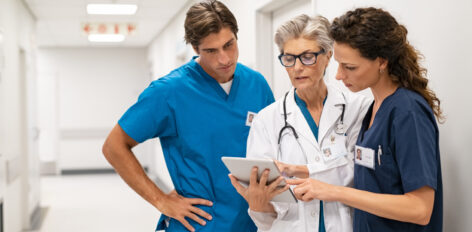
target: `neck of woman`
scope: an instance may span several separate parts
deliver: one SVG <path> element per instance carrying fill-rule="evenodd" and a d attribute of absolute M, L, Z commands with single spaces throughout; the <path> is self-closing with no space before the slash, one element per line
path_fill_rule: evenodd
<path fill-rule="evenodd" d="M 374 109 L 378 109 L 384 100 L 395 92 L 399 86 L 399 85 L 393 82 L 391 77 L 387 75 L 382 78 L 373 86 L 371 88 L 372 93 L 374 97 Z"/>
<path fill-rule="evenodd" d="M 323 108 L 323 102 L 327 95 L 327 87 L 323 80 L 321 81 L 319 85 L 315 86 L 312 86 L 301 89 L 296 89 L 296 92 L 299 97 L 306 103 L 308 109 L 311 110 L 319 110 Z"/>

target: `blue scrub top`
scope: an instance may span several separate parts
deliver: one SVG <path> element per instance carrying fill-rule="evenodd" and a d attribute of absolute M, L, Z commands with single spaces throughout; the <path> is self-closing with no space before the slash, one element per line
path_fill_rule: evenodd
<path fill-rule="evenodd" d="M 319 125 L 316 124 L 309 111 L 305 102 L 297 95 L 296 90 L 294 93 L 295 100 L 310 128 L 315 137 L 316 140 L 318 140 Z M 326 232 L 326 230 L 324 220 L 323 201 L 320 201 L 319 225 L 318 232 Z M 323 102 L 323 107 L 326 101 L 327 97 L 327 96 L 326 96 Z"/>
<path fill-rule="evenodd" d="M 127 110 L 118 123 L 129 136 L 140 143 L 151 138 L 159 137 L 167 166 L 176 191 L 181 195 L 188 198 L 203 198 L 213 202 L 213 207 L 197 206 L 212 215 L 213 219 L 203 226 L 188 218 L 189 223 L 198 231 L 257 231 L 247 212 L 248 206 L 245 200 L 239 195 L 231 184 L 228 176 L 229 172 L 221 161 L 222 156 L 245 157 L 247 136 L 250 128 L 245 124 L 249 111 L 256 113 L 266 106 L 274 102 L 274 97 L 264 77 L 259 73 L 243 65 L 238 63 L 234 74 L 232 86 L 229 95 L 223 90 L 218 82 L 206 73 L 193 57 L 191 61 L 161 78 L 152 82 L 141 94 L 137 102 Z M 163 215 L 159 221 L 156 230 L 177 231 L 187 231 L 181 223 L 171 218 L 167 229 L 164 220 L 167 216 Z"/>
<path fill-rule="evenodd" d="M 375 153 L 375 170 L 355 164 L 354 187 L 358 189 L 376 193 L 393 194 L 404 194 L 418 189 L 424 186 L 429 186 L 435 190 L 434 206 L 429 225 L 423 226 L 384 218 L 356 209 L 354 213 L 354 232 L 380 231 L 385 232 L 409 231 L 436 232 L 442 231 L 443 205 L 443 196 L 439 144 L 439 133 L 434 114 L 431 108 L 423 97 L 415 92 L 404 88 L 399 88 L 383 101 L 376 115 L 372 126 L 368 129 L 372 114 L 372 104 L 364 119 L 357 143 L 360 146 L 373 149 Z M 380 166 L 378 160 L 379 144 L 382 152 Z"/>

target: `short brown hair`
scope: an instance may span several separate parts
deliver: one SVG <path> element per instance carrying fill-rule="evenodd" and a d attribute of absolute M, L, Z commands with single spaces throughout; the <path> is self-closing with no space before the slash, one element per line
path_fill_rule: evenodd
<path fill-rule="evenodd" d="M 184 26 L 185 28 L 185 41 L 195 47 L 199 45 L 201 40 L 207 36 L 212 33 L 218 33 L 221 29 L 225 27 L 229 27 L 234 34 L 237 39 L 238 26 L 235 18 L 231 11 L 222 3 L 218 1 L 214 0 L 210 0 L 208 1 L 204 1 L 194 4 L 187 12 Z"/>

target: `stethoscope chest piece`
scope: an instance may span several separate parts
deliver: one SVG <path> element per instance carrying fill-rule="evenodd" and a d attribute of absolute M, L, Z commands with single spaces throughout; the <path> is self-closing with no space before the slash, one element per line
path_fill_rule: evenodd
<path fill-rule="evenodd" d="M 337 124 L 336 125 L 335 132 L 338 134 L 344 134 L 344 125 L 343 123 L 339 123 Z"/>
<path fill-rule="evenodd" d="M 340 122 L 336 124 L 335 133 L 339 134 L 341 135 L 345 133 L 344 122 L 345 105 L 346 104 L 342 104 L 342 111 L 340 119 Z"/>

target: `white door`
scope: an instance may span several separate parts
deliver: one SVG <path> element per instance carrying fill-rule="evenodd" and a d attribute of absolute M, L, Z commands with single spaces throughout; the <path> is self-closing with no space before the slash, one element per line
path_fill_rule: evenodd
<path fill-rule="evenodd" d="M 23 176 L 23 185 L 25 190 L 23 195 L 24 209 L 25 211 L 23 225 L 26 228 L 30 228 L 31 224 L 30 220 L 33 213 L 39 206 L 40 194 L 40 181 L 39 160 L 38 143 L 39 131 L 37 122 L 36 85 L 36 77 L 34 74 L 34 57 L 32 53 L 28 53 L 24 50 L 20 48 L 20 57 L 19 68 L 22 88 L 21 93 L 23 101 L 22 114 L 23 114 L 24 146 L 22 153 L 24 164 L 21 166 L 26 167 Z"/>
<path fill-rule="evenodd" d="M 284 67 L 280 63 L 278 59 L 280 52 L 277 46 L 273 41 L 274 36 L 277 29 L 280 25 L 289 20 L 301 14 L 306 14 L 313 17 L 314 11 L 310 0 L 298 0 L 296 1 L 292 1 L 273 11 L 272 16 L 272 35 L 273 53 L 272 72 L 273 76 L 272 81 L 273 81 L 272 86 L 275 99 L 281 98 L 292 86 L 286 71 Z"/>

